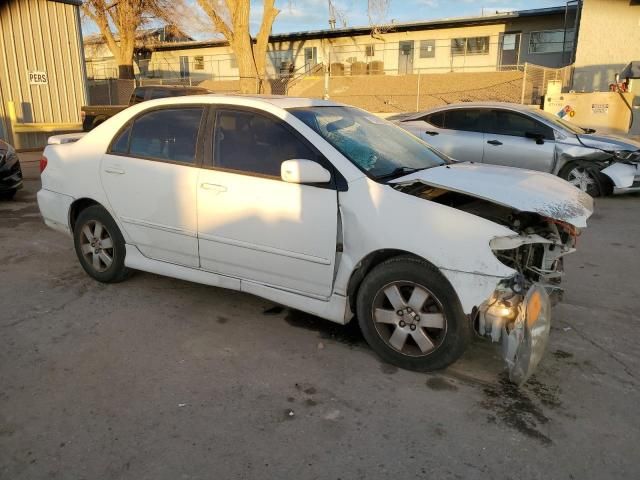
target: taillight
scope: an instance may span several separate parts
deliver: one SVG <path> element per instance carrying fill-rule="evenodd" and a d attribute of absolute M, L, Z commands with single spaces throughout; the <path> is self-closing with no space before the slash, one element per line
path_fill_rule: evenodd
<path fill-rule="evenodd" d="M 45 169 L 48 163 L 48 162 L 47 158 L 43 155 L 40 159 L 39 164 L 39 168 L 41 174 Z"/>

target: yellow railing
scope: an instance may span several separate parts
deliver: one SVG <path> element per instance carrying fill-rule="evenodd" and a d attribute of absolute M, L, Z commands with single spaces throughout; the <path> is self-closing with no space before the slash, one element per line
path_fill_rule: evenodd
<path fill-rule="evenodd" d="M 18 122 L 16 112 L 14 101 L 7 102 L 7 107 L 11 131 L 15 134 L 24 133 L 47 133 L 63 131 L 82 131 L 82 123 L 26 123 Z"/>

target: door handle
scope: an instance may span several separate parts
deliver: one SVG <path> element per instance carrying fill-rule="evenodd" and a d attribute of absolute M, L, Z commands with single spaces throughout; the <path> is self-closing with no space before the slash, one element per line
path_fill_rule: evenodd
<path fill-rule="evenodd" d="M 125 172 L 123 168 L 112 166 L 107 166 L 104 171 L 107 173 L 120 175 L 125 174 Z"/>
<path fill-rule="evenodd" d="M 431 136 L 434 136 L 439 134 L 439 132 L 431 131 L 425 131 L 424 133 Z"/>
<path fill-rule="evenodd" d="M 498 140 L 489 140 L 491 141 L 487 141 L 487 143 L 496 146 L 503 145 L 503 143 Z"/>
<path fill-rule="evenodd" d="M 202 183 L 200 186 L 202 189 L 217 192 L 215 193 L 220 193 L 228 191 L 226 186 L 209 183 Z"/>

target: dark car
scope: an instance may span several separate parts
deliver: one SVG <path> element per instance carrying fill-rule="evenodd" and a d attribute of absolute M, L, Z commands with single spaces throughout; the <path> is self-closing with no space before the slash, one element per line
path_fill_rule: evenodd
<path fill-rule="evenodd" d="M 213 93 L 212 91 L 202 87 L 193 86 L 173 85 L 151 85 L 149 86 L 139 86 L 135 88 L 130 98 L 128 105 L 99 105 L 83 106 L 81 110 L 81 116 L 83 120 L 83 131 L 89 131 L 96 127 L 109 118 L 130 106 L 152 99 L 191 95 L 199 95 Z"/>
<path fill-rule="evenodd" d="M 18 190 L 23 187 L 22 173 L 18 157 L 14 148 L 4 141 L 0 140 L 0 199 L 12 199 Z"/>

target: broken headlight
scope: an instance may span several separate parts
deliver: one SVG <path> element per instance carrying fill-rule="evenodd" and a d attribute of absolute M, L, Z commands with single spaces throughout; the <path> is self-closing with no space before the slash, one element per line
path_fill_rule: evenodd
<path fill-rule="evenodd" d="M 625 150 L 613 151 L 613 155 L 617 160 L 628 161 L 640 161 L 640 150 L 633 151 Z"/>

